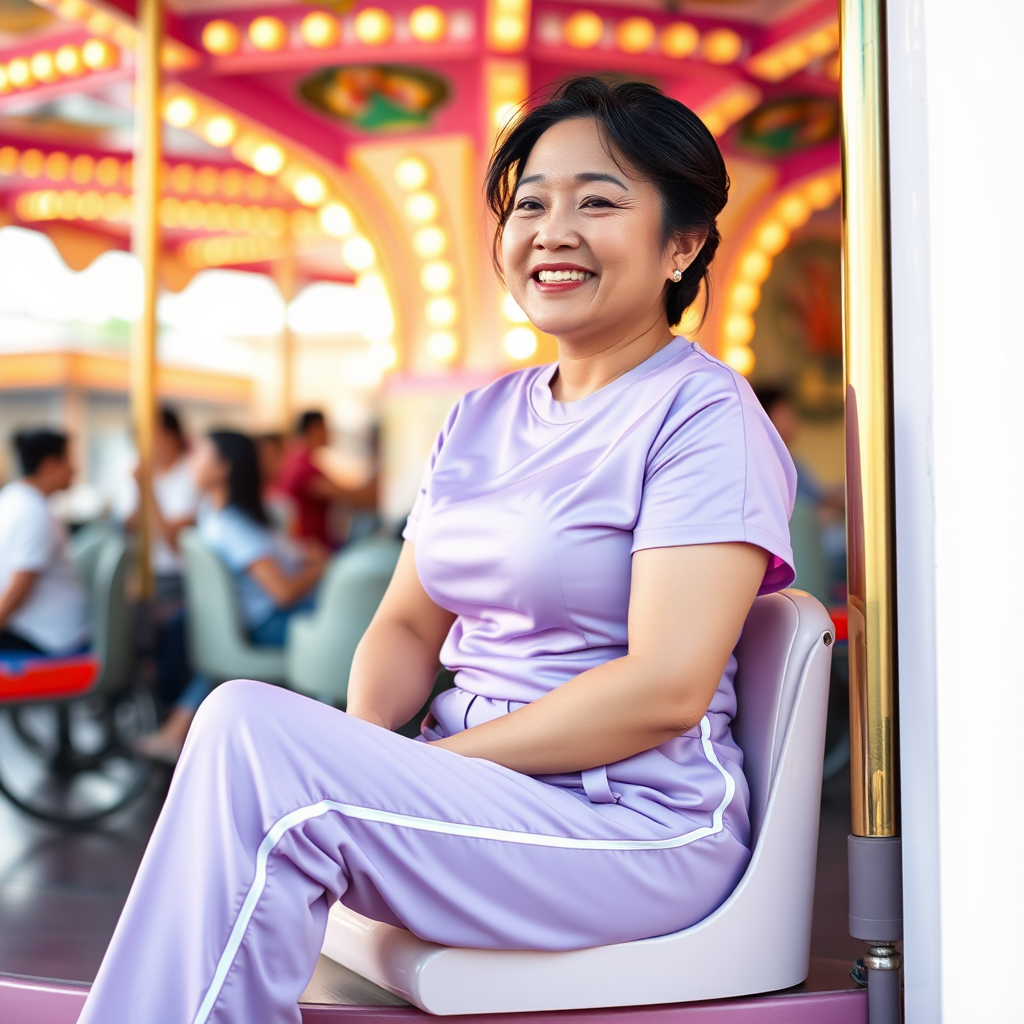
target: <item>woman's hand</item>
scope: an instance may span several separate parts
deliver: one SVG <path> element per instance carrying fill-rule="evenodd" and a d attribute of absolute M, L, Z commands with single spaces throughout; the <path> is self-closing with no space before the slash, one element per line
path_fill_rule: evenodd
<path fill-rule="evenodd" d="M 268 593 L 277 608 L 286 608 L 307 594 L 318 581 L 323 573 L 326 562 L 322 559 L 306 560 L 294 574 L 287 574 L 275 559 L 268 555 L 251 564 L 245 571 Z"/>
<path fill-rule="evenodd" d="M 531 704 L 499 718 L 438 741 L 434 744 L 467 756 L 483 758 L 526 774 L 551 774 L 578 771 L 618 761 L 654 747 L 692 729 L 705 715 L 763 578 L 768 556 L 764 550 L 742 542 L 639 550 L 633 557 L 628 624 L 629 654 L 577 676 Z"/>
<path fill-rule="evenodd" d="M 413 544 L 406 541 L 389 586 L 375 615 L 356 650 L 350 675 L 347 705 L 348 713 L 388 729 L 394 729 L 406 723 L 423 705 L 431 691 L 438 667 L 440 650 L 456 616 L 435 604 L 423 589 L 416 570 Z"/>

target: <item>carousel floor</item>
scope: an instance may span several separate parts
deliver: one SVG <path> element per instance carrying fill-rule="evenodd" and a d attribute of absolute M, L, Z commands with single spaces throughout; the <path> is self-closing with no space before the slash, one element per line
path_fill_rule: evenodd
<path fill-rule="evenodd" d="M 166 781 L 155 781 L 142 799 L 102 825 L 82 832 L 68 832 L 28 819 L 0 798 L 0 1019 L 11 1024 L 74 1024 L 84 997 L 84 986 L 93 980 L 157 814 Z M 756 999 L 630 1010 L 586 1011 L 586 1019 L 607 1018 L 606 1024 L 673 1024 L 752 1022 L 759 1024 L 864 1024 L 867 1000 L 849 979 L 849 968 L 864 947 L 847 935 L 846 837 L 849 824 L 849 781 L 843 775 L 827 785 L 823 796 L 812 942 L 811 978 L 797 989 Z M 303 998 L 304 1022 L 360 1024 L 423 1015 L 402 1001 L 323 957 Z M 561 1022 L 580 1013 L 551 1015 Z M 549 1015 L 537 1014 L 530 1020 L 540 1024 Z"/>

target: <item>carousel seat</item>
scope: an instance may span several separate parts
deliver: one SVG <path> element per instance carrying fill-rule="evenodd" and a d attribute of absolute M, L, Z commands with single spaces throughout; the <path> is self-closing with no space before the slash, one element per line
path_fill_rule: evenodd
<path fill-rule="evenodd" d="M 807 978 L 829 669 L 834 628 L 824 608 L 809 594 L 793 590 L 756 599 L 736 650 L 738 712 L 733 733 L 744 753 L 744 768 L 750 789 L 753 854 L 747 871 L 727 901 L 706 919 L 682 931 L 649 939 L 568 952 L 504 951 L 447 947 L 419 939 L 407 930 L 368 920 L 338 904 L 331 909 L 323 954 L 427 1012 L 443 1015 L 543 1011 L 683 1002 L 756 994 L 794 986 Z"/>

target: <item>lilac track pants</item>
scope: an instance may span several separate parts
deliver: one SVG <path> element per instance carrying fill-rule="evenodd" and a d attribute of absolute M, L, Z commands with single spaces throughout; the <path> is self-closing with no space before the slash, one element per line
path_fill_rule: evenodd
<path fill-rule="evenodd" d="M 698 921 L 721 903 L 742 873 L 748 854 L 725 828 L 670 829 L 620 804 L 590 804 L 586 798 L 486 761 L 468 758 L 387 732 L 302 696 L 260 683 L 237 680 L 219 687 L 200 708 L 159 820 L 79 1024 L 299 1024 L 297 1001 L 315 968 L 331 903 L 337 899 L 366 916 L 407 927 L 422 937 L 450 945 L 498 948 L 571 949 L 662 934 Z"/>

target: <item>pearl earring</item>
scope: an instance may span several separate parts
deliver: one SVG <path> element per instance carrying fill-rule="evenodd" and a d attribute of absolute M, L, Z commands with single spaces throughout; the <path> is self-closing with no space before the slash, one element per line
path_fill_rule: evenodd
<path fill-rule="evenodd" d="M 682 276 L 682 271 L 678 269 L 675 269 L 672 274 L 672 281 L 676 283 L 680 283 Z"/>

